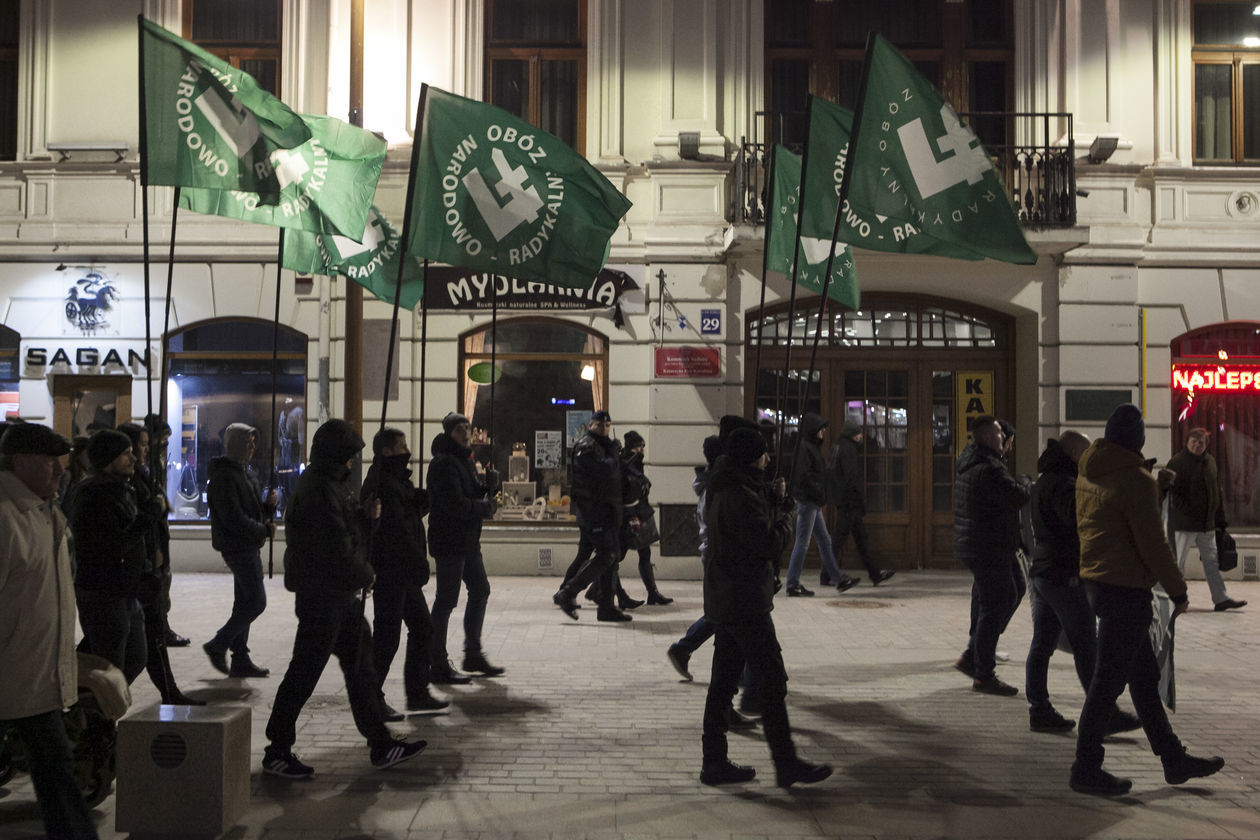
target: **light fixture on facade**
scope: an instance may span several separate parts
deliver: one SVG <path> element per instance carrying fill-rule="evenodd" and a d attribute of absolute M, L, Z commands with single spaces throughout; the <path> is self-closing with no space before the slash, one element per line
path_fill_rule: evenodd
<path fill-rule="evenodd" d="M 1254 36 L 1247 36 L 1243 38 L 1243 45 L 1246 47 L 1260 47 L 1260 37 Z"/>
<path fill-rule="evenodd" d="M 1088 157 L 1089 162 L 1094 163 L 1102 163 L 1108 160 L 1112 156 L 1118 145 L 1118 136 L 1114 135 L 1098 135 L 1094 139 L 1090 146 Z"/>
<path fill-rule="evenodd" d="M 589 363 L 584 364 L 580 372 L 580 379 L 587 381 L 593 381 L 595 377 L 595 369 L 593 365 Z"/>

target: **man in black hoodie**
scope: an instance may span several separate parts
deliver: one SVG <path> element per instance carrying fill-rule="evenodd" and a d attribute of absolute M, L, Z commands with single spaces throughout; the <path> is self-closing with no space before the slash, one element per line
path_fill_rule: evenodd
<path fill-rule="evenodd" d="M 224 431 L 224 455 L 212 458 L 209 465 L 209 482 L 207 490 L 213 548 L 220 552 L 233 577 L 235 597 L 229 618 L 212 639 L 202 646 L 214 668 L 235 678 L 266 677 L 271 672 L 256 665 L 249 656 L 248 636 L 251 624 L 267 608 L 260 548 L 276 531 L 274 516 L 277 495 L 273 489 L 263 503 L 259 489 L 245 469 L 255 454 L 257 430 L 245 423 L 232 423 Z M 230 649 L 232 660 L 230 667 L 225 656 Z"/>
<path fill-rule="evenodd" d="M 373 640 L 374 664 L 386 720 L 401 720 L 402 716 L 383 700 L 383 685 L 401 640 L 401 627 L 406 623 L 407 633 L 403 675 L 407 710 L 429 714 L 445 713 L 450 703 L 433 698 L 430 692 L 430 643 L 434 627 L 422 588 L 430 578 L 422 518 L 428 511 L 428 496 L 411 482 L 410 451 L 404 431 L 394 428 L 382 428 L 373 438 L 374 459 L 360 491 L 360 500 L 366 503 L 375 498 L 381 502 L 381 515 L 373 529 L 370 560 L 375 571 Z"/>
<path fill-rule="evenodd" d="M 798 757 L 792 740 L 785 702 L 787 677 L 771 614 L 777 578 L 778 559 L 791 533 L 786 514 L 780 511 L 781 495 L 772 499 L 764 480 L 764 470 L 769 458 L 765 442 L 757 431 L 739 427 L 730 434 L 724 455 L 719 458 L 705 495 L 706 538 L 703 587 L 705 616 L 716 625 L 711 677 L 705 704 L 702 741 L 703 761 L 700 779 L 703 784 L 716 785 L 752 781 L 756 770 L 730 763 L 727 751 L 728 712 L 745 660 L 761 692 L 763 730 L 776 768 L 776 784 L 786 788 L 797 782 L 808 783 L 820 782 L 832 774 L 831 766 L 809 764 Z"/>
<path fill-rule="evenodd" d="M 497 506 L 493 499 L 498 487 L 498 473 L 491 468 L 482 481 L 477 475 L 470 446 L 471 425 L 466 417 L 452 411 L 443 420 L 443 433 L 436 436 L 431 445 L 433 460 L 430 464 L 426 483 L 431 503 L 428 547 L 435 559 L 437 582 L 433 611 L 433 637 L 430 643 L 431 681 L 440 684 L 467 684 L 470 678 L 456 670 L 447 655 L 447 632 L 450 615 L 457 604 L 461 581 L 467 586 L 468 594 L 463 623 L 464 637 L 463 670 L 489 676 L 501 676 L 506 669 L 489 664 L 482 649 L 481 636 L 490 587 L 481 552 L 480 541 L 483 520 L 493 516 Z"/>
<path fill-rule="evenodd" d="M 600 579 L 597 621 L 630 622 L 630 617 L 613 604 L 616 587 L 612 572 L 621 552 L 619 534 L 623 520 L 622 465 L 619 442 L 609 436 L 613 420 L 606 410 L 592 412 L 587 432 L 574 447 L 571 463 L 572 481 L 571 492 L 582 540 L 593 546 L 593 554 L 571 577 L 567 577 L 553 597 L 553 602 L 574 621 L 578 618 L 575 595 L 595 580 Z"/>
<path fill-rule="evenodd" d="M 270 739 L 261 764 L 265 773 L 291 779 L 310 778 L 315 771 L 291 752 L 296 739 L 296 721 L 332 654 L 338 658 L 344 675 L 353 717 L 360 732 L 368 741 L 372 766 L 382 770 L 414 757 L 426 746 L 426 741 L 407 742 L 393 738 L 385 724 L 372 657 L 372 640 L 360 598 L 373 583 L 374 574 L 361 552 L 361 529 L 381 514 L 379 499 L 361 507 L 349 481 L 353 462 L 365 444 L 353 427 L 344 420 L 332 419 L 320 426 L 313 438 L 308 469 L 300 477 L 286 512 L 285 587 L 295 593 L 295 610 L 298 620 L 291 662 L 275 696 L 265 735 Z"/>

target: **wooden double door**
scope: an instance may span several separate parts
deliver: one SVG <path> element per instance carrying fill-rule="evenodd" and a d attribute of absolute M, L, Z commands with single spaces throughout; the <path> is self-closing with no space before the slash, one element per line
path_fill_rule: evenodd
<path fill-rule="evenodd" d="M 749 410 L 764 420 L 777 421 L 781 410 L 786 426 L 793 426 L 804 412 L 815 412 L 828 420 L 824 453 L 829 457 L 846 419 L 857 423 L 864 433 L 860 448 L 867 507 L 865 522 L 877 563 L 886 568 L 951 568 L 956 565 L 952 553 L 954 462 L 966 438 L 965 415 L 994 411 L 1000 416 L 1007 410 L 1009 385 L 1005 355 L 991 351 L 926 352 L 832 351 L 818 360 L 807 396 L 804 386 L 808 371 L 808 354 L 794 354 L 790 371 L 784 375 L 784 353 L 764 354 Z M 860 567 L 851 540 L 839 552 L 845 568 Z M 827 509 L 829 526 L 834 523 L 834 512 Z"/>

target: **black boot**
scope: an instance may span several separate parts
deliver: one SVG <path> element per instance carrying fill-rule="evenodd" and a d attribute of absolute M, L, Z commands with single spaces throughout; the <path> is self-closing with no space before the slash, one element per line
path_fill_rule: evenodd
<path fill-rule="evenodd" d="M 617 605 L 620 610 L 632 610 L 644 605 L 644 601 L 632 598 L 623 588 L 618 587 L 617 592 Z"/>
<path fill-rule="evenodd" d="M 668 605 L 674 600 L 661 595 L 656 584 L 653 565 L 650 561 L 650 553 L 645 556 L 641 552 L 638 568 L 647 593 L 647 605 Z"/>

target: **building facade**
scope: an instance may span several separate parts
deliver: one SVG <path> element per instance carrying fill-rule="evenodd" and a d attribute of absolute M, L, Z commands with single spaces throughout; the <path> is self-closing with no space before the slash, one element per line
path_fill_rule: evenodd
<path fill-rule="evenodd" d="M 1015 423 L 1017 469 L 1031 474 L 1045 438 L 1069 427 L 1097 436 L 1115 404 L 1136 401 L 1148 417 L 1147 455 L 1166 461 L 1193 425 L 1211 426 L 1233 526 L 1260 527 L 1260 407 L 1250 365 L 1260 358 L 1260 121 L 1246 95 L 1260 61 L 1250 4 L 1191 0 L 916 0 L 879 4 L 818 0 L 570 0 L 556 3 L 374 0 L 365 8 L 362 121 L 391 147 L 375 203 L 396 224 L 402 223 L 415 112 L 421 83 L 505 106 L 574 145 L 635 203 L 612 241 L 607 289 L 586 299 L 515 309 L 506 280 L 494 312 L 478 296 L 488 279 L 434 274 L 425 313 L 403 313 L 386 416 L 423 454 L 448 410 L 473 417 L 479 459 L 495 462 L 514 486 L 502 519 L 487 531 L 487 560 L 495 572 L 562 572 L 577 539 L 566 516 L 565 450 L 585 411 L 607 407 L 619 432 L 642 432 L 663 534 L 659 574 L 695 578 L 692 469 L 722 413 L 795 417 L 804 409 L 863 424 L 870 528 L 889 567 L 950 567 L 952 467 L 969 412 L 992 411 Z M 144 223 L 138 161 L 136 12 L 239 63 L 298 112 L 348 116 L 350 81 L 350 0 L 281 0 L 251 3 L 145 0 L 129 10 L 94 0 L 20 0 L 1 53 L 9 101 L 0 173 L 0 400 L 9 412 L 71 432 L 164 411 L 175 430 L 167 472 L 186 557 L 208 555 L 201 478 L 222 426 L 240 420 L 258 425 L 281 487 L 297 474 L 309 435 L 323 418 L 343 414 L 346 377 L 362 379 L 368 437 L 382 415 L 391 307 L 369 298 L 364 305 L 364 371 L 345 370 L 345 280 L 276 271 L 277 230 L 174 210 L 170 188 L 148 190 L 150 312 L 145 316 Z M 1004 169 L 1038 264 L 1024 266 L 856 251 L 863 310 L 829 313 L 811 366 L 818 301 L 772 273 L 762 286 L 763 157 L 771 142 L 797 143 L 807 93 L 851 106 L 866 30 L 880 28 L 966 114 Z"/>

